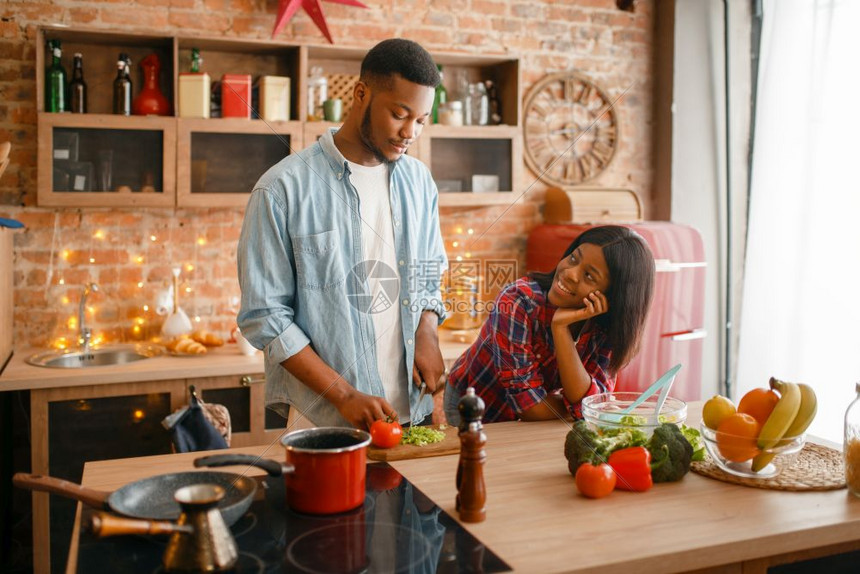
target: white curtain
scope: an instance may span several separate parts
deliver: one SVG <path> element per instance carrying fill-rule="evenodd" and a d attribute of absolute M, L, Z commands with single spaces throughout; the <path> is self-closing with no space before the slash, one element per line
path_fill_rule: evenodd
<path fill-rule="evenodd" d="M 819 398 L 819 412 L 809 432 L 841 443 L 843 417 L 860 377 L 860 67 L 856 61 L 860 50 L 860 0 L 765 0 L 749 218 L 749 229 L 741 319 L 736 400 L 751 388 L 765 386 L 770 376 L 813 385 Z"/>

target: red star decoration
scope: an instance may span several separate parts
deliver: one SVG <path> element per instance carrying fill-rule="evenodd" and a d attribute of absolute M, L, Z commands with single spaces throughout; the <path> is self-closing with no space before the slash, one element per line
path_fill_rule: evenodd
<path fill-rule="evenodd" d="M 272 39 L 279 34 L 285 26 L 291 19 L 300 7 L 304 9 L 330 43 L 334 44 L 327 26 L 320 2 L 320 0 L 279 0 L 278 13 L 272 35 Z M 325 1 L 346 5 L 366 8 L 368 7 L 357 0 L 327 0 Z"/>

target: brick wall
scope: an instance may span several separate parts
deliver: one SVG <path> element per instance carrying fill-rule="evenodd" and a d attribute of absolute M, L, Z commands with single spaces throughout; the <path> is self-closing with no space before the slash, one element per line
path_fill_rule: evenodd
<path fill-rule="evenodd" d="M 242 210 L 102 209 L 42 209 L 35 207 L 36 171 L 36 137 L 35 38 L 37 26 L 55 23 L 120 31 L 218 35 L 241 38 L 269 38 L 278 4 L 275 0 L 7 0 L 0 7 L 0 141 L 12 141 L 11 164 L 0 180 L 0 215 L 20 219 L 28 228 L 15 236 L 15 346 L 38 345 L 73 332 L 81 285 L 90 280 L 102 284 L 102 292 L 92 298 L 94 326 L 108 337 L 143 337 L 156 332 L 162 319 L 154 311 L 156 297 L 171 278 L 170 262 L 183 264 L 181 306 L 205 327 L 226 336 L 235 319 L 230 297 L 238 294 L 235 266 L 236 241 L 242 217 Z M 594 184 L 635 189 L 641 195 L 647 215 L 652 209 L 651 170 L 651 103 L 653 0 L 638 0 L 634 14 L 617 10 L 615 0 L 364 0 L 369 9 L 322 3 L 336 45 L 368 47 L 387 36 L 411 37 L 431 50 L 519 55 L 522 59 L 523 93 L 544 74 L 574 68 L 592 77 L 613 97 L 629 90 L 619 104 L 621 147 L 609 168 Z M 442 210 L 442 225 L 450 255 L 462 252 L 450 246 L 472 228 L 469 257 L 518 261 L 522 272 L 526 234 L 539 221 L 543 187 L 527 169 L 519 193 L 530 190 L 516 206 Z M 304 13 L 299 11 L 280 37 L 292 41 L 323 42 L 322 36 Z"/>

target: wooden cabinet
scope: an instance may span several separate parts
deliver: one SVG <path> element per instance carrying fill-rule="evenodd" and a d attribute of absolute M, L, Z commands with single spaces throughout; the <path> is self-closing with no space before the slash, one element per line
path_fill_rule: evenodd
<path fill-rule="evenodd" d="M 150 207 L 244 207 L 254 183 L 265 170 L 288 154 L 314 143 L 323 131 L 338 124 L 311 120 L 308 116 L 308 75 L 313 68 L 321 68 L 328 81 L 328 96 L 344 100 L 344 118 L 350 109 L 352 89 L 367 49 L 295 44 L 256 40 L 121 34 L 44 26 L 37 33 L 38 185 L 37 201 L 40 206 L 109 207 L 145 206 Z M 514 202 L 522 167 L 521 138 L 520 61 L 509 56 L 482 56 L 438 53 L 433 56 L 443 67 L 448 93 L 454 95 L 469 83 L 490 80 L 497 88 L 501 125 L 469 126 L 429 125 L 410 152 L 426 162 L 440 188 L 440 206 L 488 205 Z M 221 92 L 217 84 L 224 74 L 250 74 L 254 83 L 262 76 L 289 77 L 289 121 L 266 121 L 259 118 L 259 98 L 256 86 L 248 103 L 250 118 L 180 118 L 177 111 L 180 73 L 190 69 L 192 47 L 199 49 L 203 59 L 202 69 L 211 76 L 213 98 L 218 103 Z M 172 115 L 160 117 L 112 115 L 112 88 L 118 54 L 127 53 L 132 61 L 133 96 L 137 96 L 143 83 L 139 62 L 154 52 L 162 63 L 158 87 L 171 103 Z M 44 72 L 48 59 L 46 43 L 50 38 L 62 41 L 64 67 L 70 74 L 73 54 L 79 51 L 83 56 L 88 105 L 88 114 L 50 113 L 44 111 L 45 91 Z M 472 185 L 497 191 L 476 193 Z"/>

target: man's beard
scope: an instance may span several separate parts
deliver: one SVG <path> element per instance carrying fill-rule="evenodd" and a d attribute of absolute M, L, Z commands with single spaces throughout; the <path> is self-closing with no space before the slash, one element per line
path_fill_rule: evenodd
<path fill-rule="evenodd" d="M 389 160 L 377 146 L 372 141 L 370 112 L 373 100 L 373 96 L 372 96 L 363 116 L 360 128 L 360 136 L 362 143 L 368 151 L 372 153 L 376 159 L 383 163 L 388 164 L 396 162 L 398 160 Z"/>

